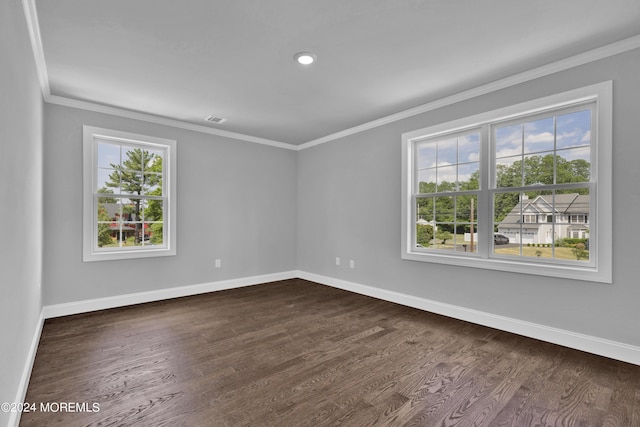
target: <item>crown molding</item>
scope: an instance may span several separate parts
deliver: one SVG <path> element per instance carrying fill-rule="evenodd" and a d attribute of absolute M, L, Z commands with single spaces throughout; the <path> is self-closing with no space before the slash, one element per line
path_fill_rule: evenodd
<path fill-rule="evenodd" d="M 297 150 L 296 146 L 278 141 L 212 128 L 187 122 L 153 115 L 149 114 L 96 103 L 49 94 L 44 97 L 44 101 L 47 103 L 96 112 L 137 120 L 203 133 L 234 139 L 280 148 L 292 150 Z"/>
<path fill-rule="evenodd" d="M 95 103 L 63 97 L 51 94 L 36 8 L 35 0 L 22 0 L 28 29 L 44 101 L 50 103 L 160 124 L 183 129 L 297 151 L 302 150 L 414 116 L 499 90 L 582 65 L 635 49 L 640 48 L 640 35 L 635 36 L 594 49 L 520 73 L 464 91 L 350 128 L 298 145 L 217 129 L 182 121 Z"/>
<path fill-rule="evenodd" d="M 146 113 L 134 111 L 87 101 L 79 100 L 56 95 L 52 95 L 50 87 L 38 18 L 35 0 L 22 0 L 26 21 L 44 102 L 69 107 L 91 111 L 158 124 L 239 140 L 292 150 L 297 150 L 297 146 L 282 142 L 208 127 L 179 120 L 162 117 Z"/>
<path fill-rule="evenodd" d="M 299 145 L 297 149 L 302 150 L 351 135 L 414 116 L 499 90 L 513 86 L 592 62 L 632 50 L 640 47 L 640 34 L 630 38 L 594 49 L 520 73 L 461 92 L 409 109 L 372 121 L 322 137 Z"/>
<path fill-rule="evenodd" d="M 45 60 L 38 18 L 35 4 L 35 0 L 22 0 L 22 3 L 24 11 L 30 40 L 35 61 L 36 68 L 42 93 L 44 98 L 50 94 L 49 80 Z"/>

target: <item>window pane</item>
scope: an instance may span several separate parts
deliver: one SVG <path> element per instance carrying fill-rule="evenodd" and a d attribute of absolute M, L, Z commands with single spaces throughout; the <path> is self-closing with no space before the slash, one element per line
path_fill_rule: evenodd
<path fill-rule="evenodd" d="M 145 173 L 143 176 L 144 179 L 142 189 L 142 194 L 149 195 L 162 196 L 162 175 L 155 173 Z"/>
<path fill-rule="evenodd" d="M 430 247 L 432 243 L 433 237 L 433 226 L 426 221 L 422 219 L 417 221 L 416 226 L 416 247 L 423 248 Z"/>
<path fill-rule="evenodd" d="M 431 193 L 436 192 L 436 168 L 420 170 L 418 172 L 418 193 Z"/>
<path fill-rule="evenodd" d="M 426 168 L 431 168 L 436 166 L 436 142 L 428 142 L 426 143 L 421 143 L 417 145 L 416 154 L 417 152 L 417 166 L 418 170 Z"/>
<path fill-rule="evenodd" d="M 417 215 L 416 228 L 416 241 L 415 243 L 417 247 L 431 247 L 434 236 L 434 228 L 433 228 L 435 216 L 435 201 L 433 197 L 426 198 L 418 198 L 416 201 L 416 211 Z"/>
<path fill-rule="evenodd" d="M 118 171 L 111 169 L 98 169 L 97 174 L 97 191 L 101 193 L 111 193 L 120 194 L 120 174 Z"/>
<path fill-rule="evenodd" d="M 122 199 L 122 221 L 127 222 L 134 222 L 140 220 L 140 206 L 142 201 L 139 199 L 132 198 L 130 199 Z"/>
<path fill-rule="evenodd" d="M 589 219 L 590 211 L 588 189 L 583 188 L 575 190 L 528 192 L 522 194 L 514 193 L 500 193 L 495 195 L 494 202 L 495 215 L 494 226 L 497 233 L 510 239 L 508 244 L 494 236 L 494 254 L 551 259 L 589 261 L 588 243 L 589 233 Z M 507 208 L 512 204 L 513 208 L 505 214 Z"/>
<path fill-rule="evenodd" d="M 123 229 L 125 230 L 125 240 L 123 245 L 127 247 L 135 247 L 142 246 L 143 224 L 140 222 L 130 222 L 123 225 Z"/>
<path fill-rule="evenodd" d="M 433 197 L 428 197 L 426 198 L 418 198 L 416 201 L 416 206 L 417 220 L 433 221 L 435 217 L 434 216 L 434 206 L 435 206 Z"/>
<path fill-rule="evenodd" d="M 124 194 L 135 195 L 139 195 L 143 194 L 143 174 L 129 171 L 123 171 L 121 174 L 121 193 Z"/>
<path fill-rule="evenodd" d="M 522 204 L 519 200 L 524 197 L 521 193 L 515 192 L 506 192 L 494 194 L 494 225 L 493 229 L 494 233 L 493 253 L 503 255 L 510 255 L 519 256 L 522 231 Z"/>
<path fill-rule="evenodd" d="M 160 150 L 145 150 L 145 161 L 144 172 L 151 172 L 162 173 L 163 170 L 164 152 Z"/>
<path fill-rule="evenodd" d="M 589 243 L 591 211 L 589 190 L 586 188 L 579 188 L 556 193 L 556 209 L 559 213 L 557 221 L 557 236 L 556 240 L 557 250 L 556 258 L 569 259 L 579 261 L 589 261 L 590 257 L 589 250 Z"/>
<path fill-rule="evenodd" d="M 146 200 L 144 206 L 144 221 L 162 221 L 163 217 L 163 200 Z"/>
<path fill-rule="evenodd" d="M 122 146 L 122 160 L 121 165 L 122 169 L 129 171 L 142 172 L 143 168 L 143 151 L 141 148 L 137 148 L 129 146 Z"/>
<path fill-rule="evenodd" d="M 97 168 L 114 168 L 120 166 L 120 145 L 112 144 L 104 142 L 99 142 L 97 148 Z"/>
<path fill-rule="evenodd" d="M 164 240 L 163 231 L 163 223 L 159 222 L 154 223 L 145 223 L 145 245 L 162 245 Z"/>
<path fill-rule="evenodd" d="M 534 153 L 554 150 L 554 121 L 553 117 L 543 119 L 530 122 L 524 124 L 524 153 Z"/>
<path fill-rule="evenodd" d="M 558 151 L 556 156 L 557 172 L 557 183 L 582 182 L 589 182 L 591 174 L 590 172 L 591 168 L 590 147 L 586 147 L 569 149 Z"/>
<path fill-rule="evenodd" d="M 495 157 L 498 158 L 508 157 L 522 154 L 522 135 L 523 129 L 521 124 L 514 125 L 495 128 Z"/>
<path fill-rule="evenodd" d="M 472 134 L 463 135 L 458 138 L 458 163 L 474 162 L 478 162 L 480 159 L 480 134 L 477 132 Z"/>
<path fill-rule="evenodd" d="M 530 155 L 525 156 L 524 165 L 524 185 L 549 185 L 554 183 L 554 157 L 552 152 L 547 154 Z"/>
<path fill-rule="evenodd" d="M 463 196 L 456 196 L 456 219 L 457 223 L 475 223 L 477 220 L 477 215 L 478 203 L 476 195 L 467 195 Z"/>
<path fill-rule="evenodd" d="M 97 216 L 97 221 L 104 222 L 109 222 L 119 220 L 120 214 L 120 206 L 115 199 L 111 198 L 103 198 L 101 197 L 97 199 L 97 206 L 95 211 Z"/>
<path fill-rule="evenodd" d="M 457 157 L 457 137 L 437 141 L 437 166 L 443 166 L 455 164 L 458 162 Z"/>
<path fill-rule="evenodd" d="M 480 188 L 479 184 L 480 162 L 466 164 L 459 165 L 458 170 L 459 190 L 476 190 Z"/>
<path fill-rule="evenodd" d="M 436 222 L 441 223 L 454 223 L 454 198 L 451 196 L 440 196 L 435 198 L 435 218 Z"/>
<path fill-rule="evenodd" d="M 556 128 L 557 138 L 556 149 L 589 145 L 591 141 L 591 110 L 585 110 L 563 115 L 558 115 L 556 121 Z"/>
<path fill-rule="evenodd" d="M 477 246 L 478 240 L 477 235 L 478 199 L 476 195 L 456 196 L 456 225 L 455 229 L 456 237 L 456 250 L 467 252 L 477 252 Z"/>
<path fill-rule="evenodd" d="M 514 156 L 511 157 L 496 159 L 496 188 L 519 187 L 523 185 L 522 168 L 522 156 Z"/>
<path fill-rule="evenodd" d="M 450 191 L 457 191 L 457 166 L 453 166 L 439 167 L 437 170 L 437 192 Z"/>

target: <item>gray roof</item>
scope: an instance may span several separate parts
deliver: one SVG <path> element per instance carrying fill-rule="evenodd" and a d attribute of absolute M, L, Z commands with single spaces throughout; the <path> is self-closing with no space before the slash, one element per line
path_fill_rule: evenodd
<path fill-rule="evenodd" d="M 580 195 L 576 193 L 568 194 L 555 194 L 555 209 L 553 213 L 557 214 L 566 215 L 584 214 L 585 215 L 589 214 L 590 199 L 590 195 Z M 544 205 L 551 206 L 554 199 L 552 195 L 542 195 L 530 200 L 525 200 L 522 210 L 526 213 L 527 207 L 532 207 L 539 214 L 553 214 L 550 210 L 543 209 Z M 506 226 L 522 223 L 522 216 L 519 205 L 516 205 L 510 213 L 500 222 L 499 226 Z M 523 228 L 538 228 L 538 223 L 524 223 Z M 540 201 L 544 202 L 541 206 Z"/>

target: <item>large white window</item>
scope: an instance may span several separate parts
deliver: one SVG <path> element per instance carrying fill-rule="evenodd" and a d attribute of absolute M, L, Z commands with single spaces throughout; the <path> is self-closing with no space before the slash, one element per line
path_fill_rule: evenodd
<path fill-rule="evenodd" d="M 176 153 L 176 141 L 87 126 L 84 126 L 83 144 L 84 194 L 83 231 L 83 261 L 94 261 L 176 255 L 175 243 L 176 231 L 175 223 Z"/>
<path fill-rule="evenodd" d="M 611 159 L 612 83 L 607 82 L 403 134 L 402 255 L 404 259 L 604 282 L 611 282 Z"/>

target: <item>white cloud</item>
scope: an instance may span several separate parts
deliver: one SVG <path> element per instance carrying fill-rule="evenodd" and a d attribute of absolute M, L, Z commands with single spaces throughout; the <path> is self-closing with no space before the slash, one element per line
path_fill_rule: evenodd
<path fill-rule="evenodd" d="M 437 166 L 439 167 L 452 166 L 456 164 L 446 161 L 440 161 L 442 162 L 438 162 Z"/>
<path fill-rule="evenodd" d="M 522 150 L 520 146 L 516 147 L 507 147 L 502 149 L 496 153 L 496 158 L 500 158 L 514 156 L 518 156 L 522 154 Z"/>
<path fill-rule="evenodd" d="M 479 152 L 473 152 L 472 154 L 471 152 L 466 160 L 466 161 L 471 162 L 476 162 L 480 160 L 480 156 Z"/>
<path fill-rule="evenodd" d="M 554 138 L 553 134 L 549 132 L 541 132 L 543 133 L 535 134 L 530 134 L 526 136 L 525 141 L 527 143 L 546 143 L 553 142 Z"/>
<path fill-rule="evenodd" d="M 580 141 L 580 142 L 585 143 L 587 143 L 591 141 L 591 132 L 589 129 L 583 136 Z"/>

